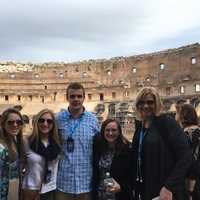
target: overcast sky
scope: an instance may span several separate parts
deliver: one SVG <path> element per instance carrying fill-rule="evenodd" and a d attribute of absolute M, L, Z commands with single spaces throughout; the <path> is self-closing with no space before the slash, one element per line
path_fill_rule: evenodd
<path fill-rule="evenodd" d="M 174 48 L 193 43 L 200 42 L 200 0 L 0 0 L 0 61 L 11 60 L 21 62 L 39 62 L 62 61 L 68 62 L 82 60 L 104 58 L 109 58 L 119 56 L 127 56 L 163 50 L 163 49 Z"/>

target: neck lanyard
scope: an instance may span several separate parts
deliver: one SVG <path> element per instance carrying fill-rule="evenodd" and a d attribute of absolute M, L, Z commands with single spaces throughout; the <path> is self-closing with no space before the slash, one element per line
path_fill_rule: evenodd
<path fill-rule="evenodd" d="M 139 138 L 138 153 L 137 168 L 137 176 L 136 181 L 138 181 L 142 183 L 143 182 L 142 177 L 141 164 L 142 166 L 142 150 L 144 138 L 147 133 L 147 130 L 144 130 L 144 129 L 143 125 L 140 131 Z"/>
<path fill-rule="evenodd" d="M 83 113 L 82 113 L 81 117 L 77 119 L 74 125 L 72 127 L 72 123 L 69 127 L 69 131 L 68 129 L 69 132 L 69 136 L 71 139 L 73 135 L 74 136 L 75 135 L 77 130 L 81 123 L 83 118 Z"/>

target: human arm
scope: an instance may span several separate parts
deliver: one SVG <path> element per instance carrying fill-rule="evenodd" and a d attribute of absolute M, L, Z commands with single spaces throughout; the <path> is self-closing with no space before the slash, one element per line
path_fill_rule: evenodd
<path fill-rule="evenodd" d="M 188 197 L 189 195 L 189 200 L 192 200 L 192 197 L 194 190 L 196 182 L 196 180 L 192 179 L 188 179 L 187 189 Z"/>
<path fill-rule="evenodd" d="M 124 150 L 119 153 L 113 157 L 113 159 L 111 167 L 111 175 L 116 182 L 118 184 L 114 184 L 114 189 L 115 193 L 119 193 L 120 197 L 121 195 L 126 199 L 133 199 L 131 198 L 133 194 L 132 191 L 133 190 L 132 171 L 133 169 L 131 163 L 132 154 L 132 150 L 130 146 L 130 144 L 127 144 Z"/>
<path fill-rule="evenodd" d="M 97 200 L 97 186 L 99 182 L 99 172 L 98 167 L 99 157 L 98 148 L 99 150 L 98 141 L 98 135 L 95 135 L 93 138 L 93 147 L 92 162 L 92 169 L 93 167 L 92 173 L 93 171 L 92 178 L 92 198 L 93 200 Z"/>
<path fill-rule="evenodd" d="M 26 171 L 27 165 L 28 164 L 27 161 L 27 154 L 29 147 L 30 149 L 29 144 L 29 137 L 31 136 L 25 136 L 23 137 L 23 141 L 24 149 L 22 157 L 21 155 L 20 164 L 20 176 L 22 176 L 21 178 L 23 179 L 24 176 Z"/>
<path fill-rule="evenodd" d="M 9 160 L 8 151 L 1 143 L 0 145 L 0 199 L 6 197 L 8 193 L 9 177 Z"/>
<path fill-rule="evenodd" d="M 162 129 L 163 131 L 160 130 L 160 134 L 163 134 L 163 138 L 164 142 L 168 148 L 170 152 L 170 154 L 174 162 L 172 167 L 168 175 L 165 180 L 164 184 L 163 185 L 166 189 L 171 191 L 171 192 L 177 187 L 184 183 L 185 178 L 189 168 L 190 168 L 192 161 L 192 154 L 188 141 L 187 137 L 179 126 L 174 119 L 166 116 L 166 117 L 161 118 L 160 125 L 161 123 L 163 127 Z"/>
<path fill-rule="evenodd" d="M 98 119 L 97 120 L 96 116 L 93 116 L 93 129 L 94 135 L 96 135 L 100 133 L 100 125 Z"/>

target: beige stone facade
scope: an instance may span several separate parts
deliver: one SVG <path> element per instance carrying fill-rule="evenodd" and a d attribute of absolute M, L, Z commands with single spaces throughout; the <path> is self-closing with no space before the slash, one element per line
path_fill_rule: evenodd
<path fill-rule="evenodd" d="M 200 45 L 197 43 L 191 45 L 148 54 L 138 55 L 127 57 L 118 57 L 105 60 L 92 60 L 70 63 L 41 63 L 43 64 L 4 62 L 0 61 L 0 102 L 1 110 L 10 105 L 23 105 L 22 113 L 29 115 L 33 115 L 44 107 L 48 107 L 52 109 L 56 112 L 67 104 L 66 97 L 66 89 L 68 84 L 75 81 L 83 84 L 86 89 L 86 98 L 85 105 L 87 109 L 96 113 L 101 120 L 109 116 L 118 118 L 121 122 L 127 132 L 131 132 L 133 124 L 134 114 L 134 101 L 137 93 L 143 86 L 153 86 L 157 88 L 163 99 L 166 110 L 174 110 L 173 104 L 179 99 L 183 98 L 197 106 L 200 99 Z"/>

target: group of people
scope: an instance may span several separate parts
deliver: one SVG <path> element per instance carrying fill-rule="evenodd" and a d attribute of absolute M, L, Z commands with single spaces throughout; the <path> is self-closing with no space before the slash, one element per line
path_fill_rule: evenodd
<path fill-rule="evenodd" d="M 198 125 L 198 118 L 195 110 L 190 104 L 183 104 L 178 112 L 178 121 L 166 114 L 162 114 L 162 103 L 158 93 L 154 88 L 143 88 L 139 93 L 136 99 L 136 109 L 138 120 L 135 124 L 135 132 L 133 138 L 132 143 L 123 136 L 122 129 L 119 122 L 115 119 L 107 119 L 102 123 L 101 128 L 94 114 L 85 110 L 83 104 L 85 97 L 85 91 L 82 85 L 78 83 L 71 83 L 68 87 L 66 93 L 69 104 L 68 109 L 62 109 L 59 113 L 55 114 L 49 109 L 45 109 L 39 112 L 33 119 L 33 127 L 31 136 L 23 136 L 23 120 L 21 114 L 17 110 L 10 108 L 4 111 L 1 116 L 0 129 L 0 200 L 114 200 L 195 200 L 200 199 L 199 193 L 200 187 L 199 160 L 199 147 L 200 129 Z"/>

